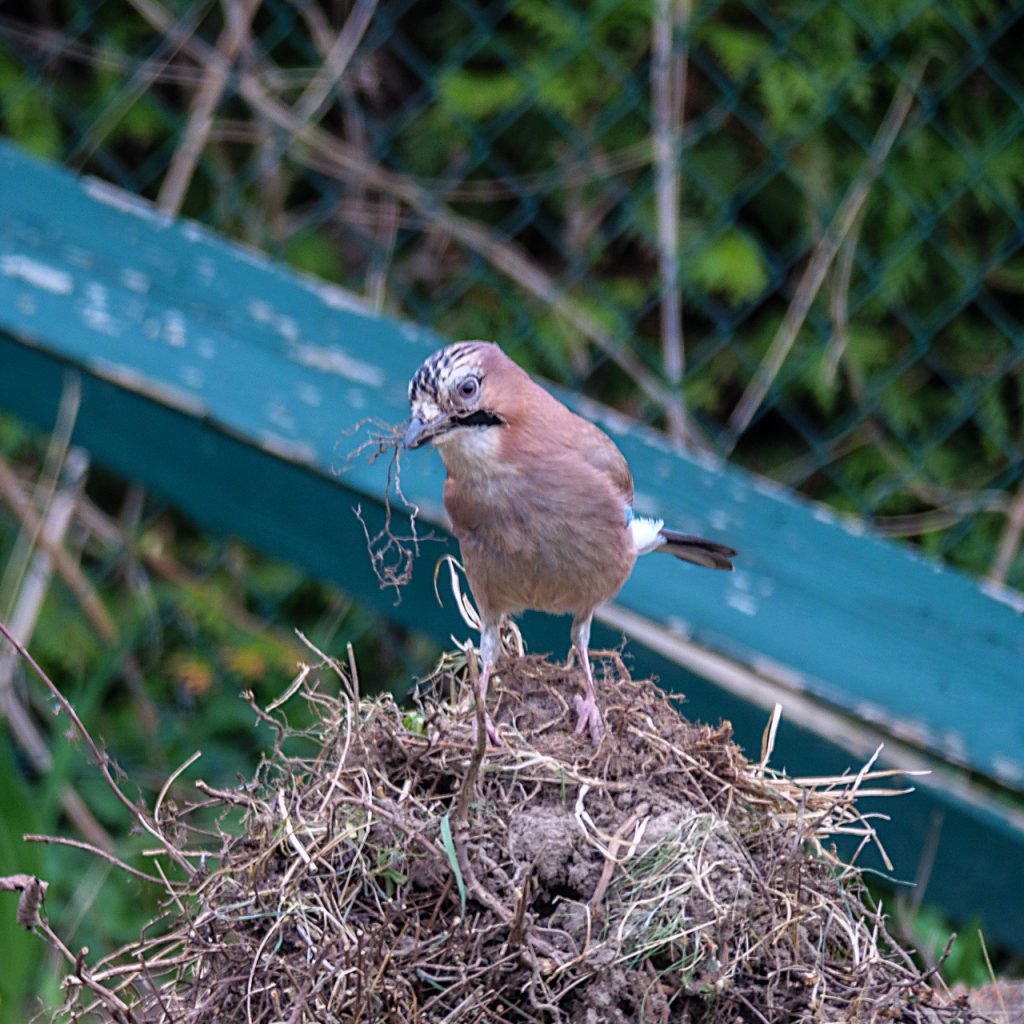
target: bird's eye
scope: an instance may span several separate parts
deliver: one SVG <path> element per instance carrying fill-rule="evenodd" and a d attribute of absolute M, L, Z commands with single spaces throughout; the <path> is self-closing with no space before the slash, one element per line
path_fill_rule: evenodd
<path fill-rule="evenodd" d="M 476 396 L 479 389 L 479 382 L 477 378 L 471 376 L 464 379 L 458 386 L 458 394 L 464 399 L 471 399 Z"/>

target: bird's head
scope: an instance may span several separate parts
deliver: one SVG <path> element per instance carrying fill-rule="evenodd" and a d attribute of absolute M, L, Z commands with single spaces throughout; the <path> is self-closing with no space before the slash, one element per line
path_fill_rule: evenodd
<path fill-rule="evenodd" d="M 495 378 L 500 364 L 506 362 L 514 366 L 495 345 L 485 342 L 467 341 L 453 344 L 435 352 L 418 369 L 409 384 L 411 419 L 403 439 L 403 446 L 408 449 L 417 448 L 428 442 L 440 447 L 473 445 L 484 440 L 481 435 L 490 435 L 507 423 L 499 410 L 500 402 Z"/>

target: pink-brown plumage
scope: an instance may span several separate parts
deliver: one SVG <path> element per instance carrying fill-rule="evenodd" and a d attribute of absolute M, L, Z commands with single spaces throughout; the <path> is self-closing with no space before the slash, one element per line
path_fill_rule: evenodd
<path fill-rule="evenodd" d="M 502 617 L 528 609 L 573 615 L 572 638 L 583 668 L 585 697 L 577 697 L 578 731 L 588 731 L 596 744 L 603 730 L 587 652 L 591 617 L 596 607 L 614 596 L 629 576 L 638 554 L 637 536 L 654 537 L 649 549 L 668 549 L 679 557 L 717 568 L 730 568 L 731 549 L 697 538 L 663 535 L 660 523 L 647 522 L 641 534 L 634 529 L 632 477 L 624 457 L 606 434 L 556 400 L 492 343 L 466 342 L 446 347 L 426 361 L 409 384 L 413 417 L 405 438 L 408 448 L 430 441 L 437 447 L 447 468 L 444 503 L 460 546 L 463 564 L 482 619 L 483 691 L 498 653 L 498 631 Z M 498 739 L 488 718 L 491 740 Z"/>
<path fill-rule="evenodd" d="M 632 501 L 632 482 L 626 462 L 608 437 L 542 390 L 494 345 L 483 358 L 482 401 L 506 421 L 484 468 L 447 446 L 440 449 L 448 470 L 443 500 L 460 544 L 470 586 L 484 616 L 507 614 L 532 609 L 555 613 L 586 614 L 618 592 L 631 570 L 637 554 L 624 518 L 624 507 Z M 593 459 L 581 458 L 581 452 L 592 452 Z"/>

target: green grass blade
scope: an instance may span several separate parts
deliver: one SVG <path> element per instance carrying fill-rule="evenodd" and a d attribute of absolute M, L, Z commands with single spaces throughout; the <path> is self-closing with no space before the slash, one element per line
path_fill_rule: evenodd
<path fill-rule="evenodd" d="M 440 828 L 441 842 L 454 874 L 460 898 L 461 916 L 465 919 L 466 909 L 466 890 L 464 880 L 460 869 L 452 835 L 449 815 L 445 814 L 441 819 Z"/>

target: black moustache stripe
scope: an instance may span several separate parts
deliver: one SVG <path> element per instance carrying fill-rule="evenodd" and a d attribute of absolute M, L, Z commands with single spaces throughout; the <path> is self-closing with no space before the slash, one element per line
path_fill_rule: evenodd
<path fill-rule="evenodd" d="M 467 426 L 496 426 L 503 425 L 504 421 L 496 415 L 490 412 L 483 410 L 478 411 L 462 416 L 456 418 L 456 422 L 460 425 Z"/>

